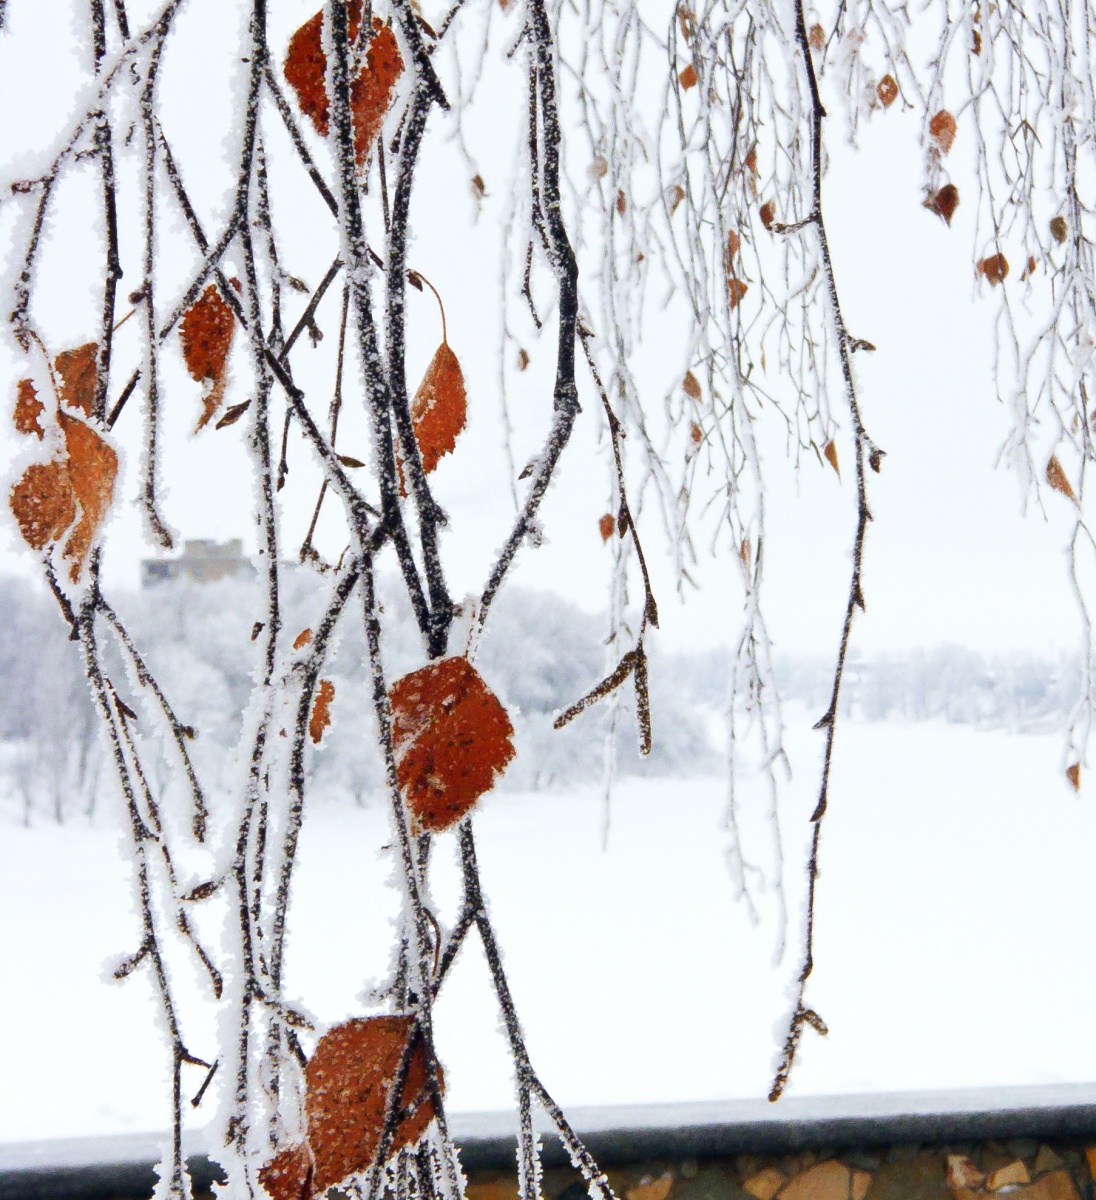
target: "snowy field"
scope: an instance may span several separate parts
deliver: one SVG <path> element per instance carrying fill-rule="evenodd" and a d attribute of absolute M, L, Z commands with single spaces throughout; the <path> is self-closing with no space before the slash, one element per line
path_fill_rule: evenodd
<path fill-rule="evenodd" d="M 1081 1081 L 1096 1079 L 1096 884 L 1091 867 L 1096 809 L 1063 785 L 1059 739 L 932 725 L 847 724 L 839 731 L 831 805 L 824 836 L 814 979 L 808 997 L 832 1029 L 825 1041 L 808 1035 L 790 1093 L 804 1095 Z M 477 826 L 483 874 L 531 1051 L 547 1085 L 565 1105 L 593 1105 L 760 1097 L 766 1089 L 784 988 L 797 967 L 797 919 L 783 960 L 773 965 L 780 925 L 771 893 L 756 926 L 735 902 L 723 861 L 723 784 L 712 780 L 623 782 L 615 794 L 609 850 L 600 849 L 601 800 L 594 792 L 493 795 L 483 804 Z M 121 848 L 103 809 L 96 826 L 5 823 L 0 841 L 0 1024 L 6 1030 L 0 1141 L 132 1132 L 166 1125 L 165 1054 L 155 1031 L 150 991 L 140 972 L 122 984 L 107 981 L 112 965 L 136 944 Z M 381 810 L 326 804 L 306 822 L 294 902 L 288 989 L 323 1023 L 362 1011 L 362 993 L 385 969 L 394 892 L 386 886 L 388 826 Z M 497 1110 L 511 1106 L 511 1083 L 477 945 L 470 943 L 447 984 L 438 1011 L 439 1040 L 454 1111 Z M 790 740 L 795 774 L 782 803 L 790 908 L 798 910 L 803 845 L 820 740 L 797 713 Z M 435 900 L 450 913 L 457 886 L 450 841 L 439 840 Z M 195 1053 L 214 1053 L 197 1005 L 185 1017 Z"/>

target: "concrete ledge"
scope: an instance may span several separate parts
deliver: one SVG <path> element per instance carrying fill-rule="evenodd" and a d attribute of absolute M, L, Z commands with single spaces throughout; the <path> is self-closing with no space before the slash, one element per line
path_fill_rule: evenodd
<path fill-rule="evenodd" d="M 829 1097 L 787 1097 L 775 1105 L 759 1100 L 569 1109 L 568 1118 L 598 1159 L 607 1166 L 636 1161 L 793 1152 L 808 1147 L 844 1148 L 1028 1138 L 1096 1137 L 1096 1085 L 1070 1085 Z M 0 1143 L 0 1200 L 92 1200 L 96 1197 L 149 1197 L 155 1180 L 154 1168 L 166 1139 L 158 1134 L 24 1143 Z M 513 1166 L 517 1121 L 515 1112 L 453 1113 L 449 1120 L 466 1169 Z M 192 1174 L 197 1190 L 204 1190 L 217 1173 L 207 1156 L 203 1132 L 188 1134 Z M 536 1124 L 544 1137 L 544 1158 L 547 1165 L 565 1164 L 567 1157 L 542 1117 Z"/>

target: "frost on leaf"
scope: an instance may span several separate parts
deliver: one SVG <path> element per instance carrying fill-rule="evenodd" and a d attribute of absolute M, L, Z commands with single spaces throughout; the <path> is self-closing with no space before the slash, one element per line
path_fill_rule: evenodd
<path fill-rule="evenodd" d="M 76 501 L 65 463 L 59 459 L 47 463 L 30 465 L 21 478 L 12 488 L 9 499 L 10 508 L 17 521 L 23 538 L 32 549 L 41 550 L 61 537 L 76 518 Z"/>
<path fill-rule="evenodd" d="M 1009 272 L 1009 264 L 1003 254 L 995 254 L 979 261 L 976 265 L 977 272 L 985 277 L 992 286 L 1003 283 Z"/>
<path fill-rule="evenodd" d="M 454 449 L 457 437 L 465 427 L 467 413 L 466 392 L 460 362 L 444 340 L 436 352 L 416 393 L 411 408 L 413 428 L 420 451 L 424 471 L 428 473 L 435 469 L 440 458 Z"/>
<path fill-rule="evenodd" d="M 71 350 L 62 352 L 54 358 L 54 368 L 58 378 L 59 399 L 64 406 L 81 412 L 86 416 L 91 416 L 94 403 L 98 374 L 98 343 L 91 342 Z"/>
<path fill-rule="evenodd" d="M 38 420 L 45 410 L 30 378 L 18 380 L 16 401 L 13 416 L 13 423 L 16 430 L 24 434 L 35 434 L 41 441 L 45 432 Z"/>
<path fill-rule="evenodd" d="M 403 63 L 393 31 L 377 18 L 373 18 L 374 34 L 366 52 L 365 62 L 351 83 L 350 101 L 356 161 L 361 166 L 379 132 L 392 101 L 395 84 L 403 70 Z M 295 32 L 290 41 L 284 65 L 285 77 L 294 91 L 302 111 L 310 120 L 320 135 L 326 137 L 329 132 L 329 100 L 326 89 L 326 56 L 323 49 L 323 11 L 316 13 Z M 348 39 L 352 43 L 358 38 L 362 13 L 361 0 L 351 0 L 348 15 Z"/>
<path fill-rule="evenodd" d="M 948 110 L 939 110 L 931 119 L 929 123 L 930 136 L 941 154 L 947 154 L 953 145 L 957 130 L 957 125 L 954 117 Z"/>
<path fill-rule="evenodd" d="M 694 66 L 690 63 L 680 72 L 678 77 L 681 87 L 686 90 L 690 89 L 696 85 L 698 80 L 697 73 Z"/>
<path fill-rule="evenodd" d="M 377 1161 L 389 1100 L 405 1052 L 415 1039 L 403 1089 L 398 1101 L 404 1114 L 387 1149 L 389 1154 L 420 1139 L 434 1116 L 434 1105 L 429 1093 L 426 1055 L 423 1040 L 417 1037 L 412 1016 L 377 1016 L 352 1019 L 332 1028 L 320 1040 L 305 1068 L 308 1139 L 314 1162 L 312 1192 L 319 1195 Z"/>
<path fill-rule="evenodd" d="M 318 687 L 309 720 L 309 732 L 312 742 L 318 745 L 331 722 L 330 707 L 335 695 L 335 688 L 333 682 L 329 680 L 321 680 Z"/>
<path fill-rule="evenodd" d="M 491 789 L 497 777 L 514 757 L 513 728 L 505 708 L 465 657 L 452 657 L 434 662 L 397 680 L 388 692 L 393 714 L 393 739 L 400 789 L 419 827 L 430 832 L 442 831 L 461 819 L 479 797 Z"/>
<path fill-rule="evenodd" d="M 222 297 L 216 284 L 210 284 L 183 316 L 180 323 L 180 336 L 185 364 L 190 375 L 195 381 L 208 383 L 212 386 L 203 399 L 203 408 L 194 432 L 204 427 L 219 410 L 225 391 L 227 361 L 235 326 L 234 314 L 230 306 Z"/>
<path fill-rule="evenodd" d="M 890 73 L 884 75 L 877 85 L 876 91 L 879 100 L 885 108 L 889 108 L 899 96 L 899 89 L 896 81 Z"/>
<path fill-rule="evenodd" d="M 1075 500 L 1075 494 L 1062 466 L 1056 457 L 1052 455 L 1048 462 L 1046 469 L 1046 480 L 1051 487 L 1064 495 L 1071 500 Z"/>
<path fill-rule="evenodd" d="M 67 468 L 72 490 L 80 507 L 80 516 L 64 546 L 63 556 L 71 561 L 70 578 L 74 581 L 79 577 L 88 554 L 112 500 L 118 465 L 117 455 L 113 448 L 89 425 L 61 411 L 58 417 L 64 437 L 68 460 Z"/>
<path fill-rule="evenodd" d="M 306 628 L 297 635 L 292 644 L 294 650 L 298 650 L 308 645 L 312 640 L 312 632 L 311 628 Z"/>
<path fill-rule="evenodd" d="M 616 524 L 615 518 L 612 513 L 606 513 L 599 519 L 598 526 L 603 542 L 608 542 L 612 537 Z"/>
<path fill-rule="evenodd" d="M 954 214 L 959 204 L 959 195 L 958 188 L 953 184 L 948 183 L 923 201 L 923 207 L 937 214 L 950 226 Z"/>
<path fill-rule="evenodd" d="M 823 449 L 823 453 L 827 461 L 838 475 L 840 478 L 840 472 L 837 449 L 833 440 L 831 438 L 825 445 Z"/>
<path fill-rule="evenodd" d="M 306 1142 L 285 1147 L 264 1165 L 258 1172 L 260 1182 L 272 1200 L 306 1200 L 312 1193 L 312 1176 L 313 1170 L 312 1155 Z"/>

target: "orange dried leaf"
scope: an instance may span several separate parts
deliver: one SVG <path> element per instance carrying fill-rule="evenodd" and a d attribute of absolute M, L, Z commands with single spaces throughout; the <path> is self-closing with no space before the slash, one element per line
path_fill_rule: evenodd
<path fill-rule="evenodd" d="M 1029 255 L 1027 261 L 1024 272 L 1021 277 L 1021 281 L 1025 280 L 1032 276 L 1037 271 L 1037 261 L 1034 256 Z"/>
<path fill-rule="evenodd" d="M 1071 500 L 1075 500 L 1075 495 L 1065 472 L 1056 456 L 1052 455 L 1048 462 L 1046 469 L 1046 480 L 1051 487 L 1064 495 Z"/>
<path fill-rule="evenodd" d="M 977 29 L 972 30 L 972 51 L 976 56 L 981 54 L 982 48 L 982 37 L 981 32 Z"/>
<path fill-rule="evenodd" d="M 79 518 L 63 548 L 63 556 L 71 561 L 70 577 L 74 582 L 78 579 L 89 552 L 108 511 L 113 495 L 118 466 L 117 454 L 105 439 L 92 427 L 63 411 L 59 411 L 58 416 L 67 451 L 67 470 L 72 489 L 80 507 Z"/>
<path fill-rule="evenodd" d="M 1009 272 L 1009 264 L 1003 254 L 995 254 L 979 261 L 976 265 L 977 271 L 986 278 L 989 283 L 994 286 L 1003 283 Z"/>
<path fill-rule="evenodd" d="M 325 679 L 320 681 L 314 701 L 309 721 L 309 734 L 314 744 L 318 744 L 321 740 L 324 733 L 330 724 L 330 707 L 335 695 L 335 688 L 333 682 Z"/>
<path fill-rule="evenodd" d="M 703 439 L 703 431 L 698 423 L 692 422 L 690 426 L 690 438 L 693 446 L 699 446 Z"/>
<path fill-rule="evenodd" d="M 741 541 L 739 549 L 739 557 L 744 566 L 748 568 L 749 566 L 751 551 L 751 546 L 750 539 L 747 537 Z"/>
<path fill-rule="evenodd" d="M 702 393 L 702 389 L 693 372 L 689 369 L 686 373 L 682 382 L 682 387 L 685 393 L 693 400 L 700 400 Z"/>
<path fill-rule="evenodd" d="M 58 354 L 54 360 L 54 368 L 59 378 L 59 398 L 62 404 L 90 417 L 93 409 L 98 375 L 98 343 L 91 342 L 71 350 Z"/>
<path fill-rule="evenodd" d="M 969 1157 L 961 1155 L 947 1155 L 947 1165 L 946 1182 L 949 1189 L 978 1189 L 984 1183 L 986 1176 Z"/>
<path fill-rule="evenodd" d="M 359 166 L 363 164 L 382 127 L 384 119 L 393 100 L 395 84 L 405 68 L 393 30 L 374 16 L 373 23 L 374 35 L 368 46 L 365 63 L 352 84 L 350 100 L 353 123 L 356 162 Z"/>
<path fill-rule="evenodd" d="M 1075 791 L 1079 791 L 1080 787 L 1080 763 L 1073 763 L 1067 768 L 1066 773 L 1067 778 Z"/>
<path fill-rule="evenodd" d="M 748 291 L 748 286 L 746 282 L 735 278 L 728 279 L 728 289 L 729 305 L 731 309 L 736 308 L 738 304 Z"/>
<path fill-rule="evenodd" d="M 690 89 L 696 85 L 698 81 L 697 73 L 694 66 L 690 63 L 680 72 L 678 77 L 681 87 L 686 90 Z"/>
<path fill-rule="evenodd" d="M 233 310 L 222 297 L 216 284 L 210 284 L 183 316 L 180 323 L 180 337 L 185 365 L 192 378 L 199 382 L 207 382 L 212 385 L 203 399 L 203 409 L 196 426 L 196 432 L 205 426 L 220 408 L 226 385 L 226 366 L 235 326 Z"/>
<path fill-rule="evenodd" d="M 1066 220 L 1063 216 L 1059 215 L 1051 219 L 1049 226 L 1051 234 L 1055 241 L 1059 244 L 1064 243 L 1068 235 L 1068 225 Z"/>
<path fill-rule="evenodd" d="M 454 449 L 457 437 L 465 427 L 467 414 L 466 392 L 462 371 L 459 362 L 447 343 L 443 342 L 436 352 L 414 398 L 411 409 L 412 423 L 421 454 L 424 471 L 428 473 L 435 469 L 441 457 Z"/>
<path fill-rule="evenodd" d="M 351 1175 L 362 1172 L 376 1161 L 390 1094 L 404 1054 L 415 1034 L 414 1018 L 407 1016 L 379 1016 L 352 1019 L 332 1028 L 320 1040 L 305 1068 L 308 1141 L 314 1161 L 312 1193 L 319 1196 Z M 421 1036 L 416 1037 L 399 1105 L 405 1113 L 387 1150 L 390 1155 L 420 1139 L 434 1116 L 434 1105 L 429 1093 L 426 1054 Z"/>
<path fill-rule="evenodd" d="M 45 411 L 30 378 L 18 380 L 16 402 L 13 415 L 13 421 L 16 431 L 25 434 L 34 434 L 41 440 L 44 436 L 44 430 L 38 419 Z"/>
<path fill-rule="evenodd" d="M 949 183 L 940 188 L 936 193 L 927 197 L 923 203 L 923 207 L 937 214 L 950 226 L 954 214 L 959 204 L 959 195 L 958 188 L 953 184 Z"/>
<path fill-rule="evenodd" d="M 618 215 L 625 215 L 627 208 L 627 199 L 623 190 L 618 189 L 616 200 L 616 208 Z"/>
<path fill-rule="evenodd" d="M 612 536 L 614 531 L 616 522 L 612 513 L 606 513 L 599 519 L 598 528 L 604 542 L 608 542 Z"/>
<path fill-rule="evenodd" d="M 840 478 L 840 472 L 837 449 L 834 441 L 831 438 L 825 445 L 823 449 L 823 453 L 826 459 Z"/>
<path fill-rule="evenodd" d="M 260 1182 L 272 1200 L 308 1200 L 312 1193 L 312 1155 L 306 1142 L 284 1148 L 264 1165 L 258 1172 Z"/>
<path fill-rule="evenodd" d="M 666 1200 L 673 1186 L 674 1178 L 672 1171 L 667 1171 L 655 1178 L 645 1177 L 624 1192 L 625 1200 Z"/>
<path fill-rule="evenodd" d="M 520 371 L 525 371 L 528 367 L 530 363 L 530 356 L 524 348 L 519 348 L 518 355 L 518 365 Z"/>
<path fill-rule="evenodd" d="M 889 108 L 899 96 L 899 89 L 896 81 L 890 73 L 884 75 L 877 85 L 876 91 L 879 100 L 885 108 Z"/>
<path fill-rule="evenodd" d="M 76 518 L 76 498 L 70 481 L 66 464 L 59 459 L 47 463 L 30 465 L 10 491 L 9 506 L 18 524 L 23 538 L 32 549 L 39 550 L 60 538 Z"/>
<path fill-rule="evenodd" d="M 774 1167 L 770 1165 L 748 1178 L 743 1184 L 743 1189 L 756 1200 L 772 1200 L 787 1182 L 787 1178 Z"/>
<path fill-rule="evenodd" d="M 513 729 L 507 711 L 474 668 L 464 657 L 452 657 L 434 662 L 397 680 L 388 692 L 393 714 L 393 736 L 399 783 L 406 802 L 419 828 L 433 832 L 443 830 L 462 818 L 480 796 L 487 792 L 514 756 Z"/>
<path fill-rule="evenodd" d="M 312 632 L 311 628 L 304 628 L 297 636 L 292 644 L 294 650 L 298 650 L 311 643 L 312 639 Z"/>
<path fill-rule="evenodd" d="M 773 202 L 768 201 L 760 206 L 759 214 L 762 224 L 766 230 L 771 230 L 775 217 L 775 210 Z"/>
<path fill-rule="evenodd" d="M 728 264 L 738 254 L 740 247 L 740 238 L 737 232 L 733 230 L 728 233 L 727 244 L 727 260 Z"/>
<path fill-rule="evenodd" d="M 752 173 L 757 174 L 757 149 L 754 145 L 746 156 L 744 162 L 745 167 Z"/>
<path fill-rule="evenodd" d="M 322 44 L 323 13 L 322 9 L 297 29 L 291 37 L 284 65 L 285 78 L 295 93 L 301 110 L 309 118 L 320 135 L 325 137 L 328 132 L 328 99 L 325 86 L 326 60 Z"/>
<path fill-rule="evenodd" d="M 686 193 L 685 189 L 680 185 L 674 185 L 671 193 L 670 208 L 671 216 L 675 211 L 685 197 Z"/>
<path fill-rule="evenodd" d="M 947 154 L 953 145 L 957 130 L 956 120 L 948 110 L 939 110 L 931 119 L 929 125 L 930 135 L 942 154 Z"/>
<path fill-rule="evenodd" d="M 823 50 L 825 42 L 825 31 L 821 24 L 815 23 L 810 28 L 808 35 L 808 41 L 811 48 L 817 51 Z"/>

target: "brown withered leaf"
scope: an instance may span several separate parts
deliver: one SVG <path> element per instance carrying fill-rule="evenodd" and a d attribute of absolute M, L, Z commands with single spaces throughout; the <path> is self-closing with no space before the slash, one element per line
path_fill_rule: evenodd
<path fill-rule="evenodd" d="M 686 193 L 684 188 L 680 185 L 675 185 L 671 191 L 670 208 L 670 214 L 672 215 L 685 197 Z"/>
<path fill-rule="evenodd" d="M 230 426 L 236 423 L 244 414 L 251 405 L 250 399 L 231 406 L 216 423 L 215 428 L 219 430 Z"/>
<path fill-rule="evenodd" d="M 384 119 L 393 100 L 395 85 L 404 68 L 403 62 L 393 30 L 375 16 L 373 22 L 374 35 L 368 46 L 364 65 L 351 85 L 351 104 L 356 162 L 359 166 L 363 164 L 382 127 Z"/>
<path fill-rule="evenodd" d="M 773 202 L 767 201 L 760 206 L 759 214 L 762 224 L 766 230 L 771 230 L 775 219 L 775 208 Z"/>
<path fill-rule="evenodd" d="M 1059 215 L 1051 219 L 1049 226 L 1051 234 L 1055 241 L 1059 244 L 1064 243 L 1068 235 L 1068 227 L 1066 219 L 1063 216 Z"/>
<path fill-rule="evenodd" d="M 44 430 L 39 422 L 39 418 L 45 410 L 31 379 L 25 378 L 17 382 L 17 394 L 13 417 L 14 428 L 22 434 L 34 434 L 41 440 L 44 436 Z"/>
<path fill-rule="evenodd" d="M 518 355 L 518 364 L 519 370 L 524 372 L 528 367 L 530 363 L 530 356 L 524 348 L 519 348 Z"/>
<path fill-rule="evenodd" d="M 1037 259 L 1033 256 L 1029 254 L 1024 271 L 1021 276 L 1021 282 L 1031 277 L 1037 271 Z"/>
<path fill-rule="evenodd" d="M 66 463 L 62 459 L 43 464 L 31 464 L 12 488 L 9 497 L 9 506 L 18 524 L 23 538 L 32 549 L 41 550 L 61 537 L 76 518 L 77 506 Z"/>
<path fill-rule="evenodd" d="M 623 189 L 618 189 L 616 200 L 616 208 L 618 215 L 623 216 L 627 210 L 627 199 Z"/>
<path fill-rule="evenodd" d="M 931 119 L 929 123 L 929 132 L 941 154 L 947 154 L 953 145 L 957 130 L 956 120 L 948 110 L 939 110 Z"/>
<path fill-rule="evenodd" d="M 699 424 L 694 421 L 690 426 L 690 438 L 694 447 L 699 446 L 703 439 L 703 432 Z"/>
<path fill-rule="evenodd" d="M 743 565 L 748 569 L 751 555 L 751 543 L 749 537 L 744 537 L 740 543 L 739 550 L 739 557 Z"/>
<path fill-rule="evenodd" d="M 1009 264 L 1003 254 L 995 254 L 980 260 L 976 265 L 977 272 L 985 277 L 992 287 L 1002 283 L 1009 273 Z"/>
<path fill-rule="evenodd" d="M 54 368 L 58 377 L 60 402 L 67 407 L 90 417 L 93 409 L 98 375 L 98 343 L 90 342 L 71 350 L 62 352 L 54 358 Z"/>
<path fill-rule="evenodd" d="M 352 469 L 357 469 L 362 468 L 366 465 L 363 461 L 352 456 L 343 454 L 337 454 L 336 456 L 341 464 L 346 467 Z"/>
<path fill-rule="evenodd" d="M 956 185 L 949 183 L 940 188 L 936 193 L 929 196 L 923 201 L 923 207 L 937 214 L 950 226 L 954 214 L 959 204 L 959 193 Z"/>
<path fill-rule="evenodd" d="M 971 48 L 974 55 L 979 56 L 982 50 L 982 37 L 981 32 L 977 29 L 972 30 L 972 44 Z"/>
<path fill-rule="evenodd" d="M 1062 466 L 1056 456 L 1052 455 L 1047 464 L 1046 471 L 1046 480 L 1051 487 L 1064 495 L 1071 500 L 1075 500 L 1075 494 Z"/>
<path fill-rule="evenodd" d="M 683 391 L 693 400 L 699 400 L 702 395 L 702 390 L 700 384 L 691 370 L 687 370 L 682 382 Z"/>
<path fill-rule="evenodd" d="M 486 793 L 514 756 L 513 728 L 505 708 L 466 658 L 457 656 L 435 661 L 397 680 L 388 692 L 393 714 L 393 738 L 400 789 L 420 829 L 435 832 L 448 828 L 462 817 L 482 794 Z"/>
<path fill-rule="evenodd" d="M 413 1046 L 399 1105 L 406 1115 L 398 1124 L 387 1153 L 392 1153 L 419 1140 L 436 1114 L 429 1092 L 426 1055 L 423 1040 L 416 1036 L 414 1017 L 390 1015 L 351 1019 L 330 1029 L 320 1040 L 305 1068 L 308 1141 L 314 1162 L 312 1194 L 321 1195 L 353 1174 L 361 1173 L 377 1160 L 390 1095 L 406 1048 Z"/>
<path fill-rule="evenodd" d="M 696 85 L 698 81 L 697 73 L 693 64 L 691 62 L 680 72 L 678 76 L 681 87 L 686 90 L 690 89 Z"/>
<path fill-rule="evenodd" d="M 325 679 L 319 682 L 309 721 L 309 732 L 312 742 L 318 745 L 331 722 L 330 707 L 335 695 L 335 687 L 332 681 Z"/>
<path fill-rule="evenodd" d="M 816 51 L 821 51 L 825 43 L 825 30 L 821 24 L 815 23 L 810 28 L 808 35 L 808 41 L 811 48 Z"/>
<path fill-rule="evenodd" d="M 953 1190 L 961 1188 L 970 1189 L 979 1189 L 986 1179 L 985 1173 L 979 1170 L 975 1163 L 967 1156 L 951 1154 L 947 1156 L 947 1166 L 946 1181 L 948 1188 Z"/>
<path fill-rule="evenodd" d="M 308 1200 L 312 1193 L 312 1183 L 313 1165 L 311 1152 L 306 1142 L 285 1147 L 265 1164 L 258 1172 L 259 1180 L 271 1200 Z"/>
<path fill-rule="evenodd" d="M 887 72 L 877 85 L 876 90 L 879 101 L 885 108 L 889 108 L 899 96 L 899 89 L 896 81 L 892 75 Z"/>
<path fill-rule="evenodd" d="M 311 628 L 305 628 L 297 635 L 292 644 L 293 650 L 298 650 L 306 646 L 311 643 L 313 637 Z"/>
<path fill-rule="evenodd" d="M 458 359 L 444 340 L 434 355 L 412 403 L 411 412 L 414 433 L 420 449 L 424 471 L 428 473 L 435 469 L 441 457 L 454 449 L 457 438 L 465 426 L 467 415 L 466 393 L 463 375 Z"/>
<path fill-rule="evenodd" d="M 1074 791 L 1079 791 L 1080 787 L 1080 772 L 1081 768 L 1079 763 L 1073 763 L 1067 769 L 1065 773 Z"/>
<path fill-rule="evenodd" d="M 96 430 L 62 410 L 58 414 L 67 452 L 67 471 L 72 489 L 80 508 L 79 518 L 63 548 L 63 556 L 71 562 L 70 577 L 74 582 L 78 579 L 92 545 L 111 503 L 118 466 L 117 453 Z"/>
<path fill-rule="evenodd" d="M 222 297 L 216 284 L 210 284 L 182 317 L 179 330 L 185 364 L 190 375 L 197 382 L 209 383 L 210 387 L 203 399 L 202 411 L 195 428 L 195 432 L 201 430 L 219 410 L 225 393 L 227 360 L 235 328 L 235 319 L 232 309 Z"/>
<path fill-rule="evenodd" d="M 824 456 L 840 478 L 840 472 L 837 449 L 834 441 L 830 438 L 823 448 Z"/>
<path fill-rule="evenodd" d="M 736 231 L 732 230 L 728 233 L 724 267 L 727 273 L 731 274 L 733 261 L 738 254 L 740 248 L 741 242 L 739 235 Z"/>
<path fill-rule="evenodd" d="M 748 286 L 746 282 L 732 277 L 728 281 L 728 293 L 729 305 L 731 309 L 735 309 L 748 290 Z"/>
<path fill-rule="evenodd" d="M 598 526 L 603 542 L 608 542 L 611 538 L 615 529 L 616 522 L 612 513 L 606 513 L 599 519 Z"/>
<path fill-rule="evenodd" d="M 295 31 L 290 40 L 284 65 L 284 76 L 296 95 L 301 110 L 311 121 L 321 136 L 328 134 L 328 99 L 325 86 L 326 60 L 322 44 L 323 13 L 322 9 Z"/>
<path fill-rule="evenodd" d="M 673 1186 L 674 1180 L 674 1175 L 672 1171 L 666 1171 L 654 1178 L 645 1177 L 625 1191 L 625 1200 L 666 1200 Z"/>

